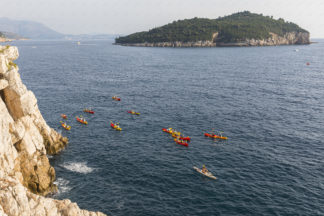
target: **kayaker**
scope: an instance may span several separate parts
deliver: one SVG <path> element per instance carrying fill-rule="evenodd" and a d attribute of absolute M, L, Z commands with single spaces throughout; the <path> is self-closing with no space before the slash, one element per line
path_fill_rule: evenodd
<path fill-rule="evenodd" d="M 208 171 L 206 167 L 205 166 L 204 164 L 202 170 L 203 173 L 207 173 Z"/>

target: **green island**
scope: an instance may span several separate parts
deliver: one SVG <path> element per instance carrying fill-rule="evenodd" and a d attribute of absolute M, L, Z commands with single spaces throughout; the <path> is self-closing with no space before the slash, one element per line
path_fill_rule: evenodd
<path fill-rule="evenodd" d="M 256 46 L 277 45 L 300 44 L 310 44 L 308 31 L 291 22 L 288 22 L 281 18 L 277 20 L 272 17 L 259 14 L 252 13 L 248 11 L 244 11 L 215 19 L 199 18 L 187 19 L 175 21 L 166 25 L 146 31 L 134 33 L 126 36 L 122 36 L 115 39 L 115 44 L 121 45 L 138 46 L 156 46 L 177 47 L 186 46 L 190 47 L 197 46 Z"/>

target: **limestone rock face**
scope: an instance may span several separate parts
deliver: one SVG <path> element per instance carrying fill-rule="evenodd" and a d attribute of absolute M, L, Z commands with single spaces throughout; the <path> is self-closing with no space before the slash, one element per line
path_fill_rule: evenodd
<path fill-rule="evenodd" d="M 64 148 L 68 141 L 67 137 L 63 137 L 47 125 L 38 108 L 37 100 L 33 92 L 29 91 L 22 82 L 18 71 L 18 67 L 13 62 L 19 56 L 17 47 L 0 46 L 0 215 L 16 216 L 53 215 L 74 215 L 78 216 L 93 215 L 105 215 L 101 213 L 89 212 L 85 210 L 81 210 L 77 205 L 68 200 L 61 201 L 41 196 L 57 191 L 57 186 L 53 183 L 55 179 L 55 170 L 50 164 L 46 154 L 57 154 Z"/>
<path fill-rule="evenodd" d="M 50 198 L 46 198 L 42 196 L 36 195 L 30 192 L 15 179 L 10 177 L 4 178 L 6 179 L 0 178 L 0 215 L 17 216 L 104 216 L 105 214 L 98 212 L 90 212 L 85 210 L 81 210 L 76 203 L 73 203 L 69 200 L 55 200 Z"/>
<path fill-rule="evenodd" d="M 300 33 L 294 32 L 289 32 L 291 33 L 286 33 L 283 37 L 273 33 L 270 33 L 271 37 L 265 40 L 260 40 L 250 39 L 245 41 L 244 43 L 245 43 L 249 46 L 264 46 L 283 45 L 302 44 L 309 44 L 310 42 L 309 37 L 309 33 L 304 33 L 298 32 Z"/>
<path fill-rule="evenodd" d="M 0 79 L 0 90 L 2 90 L 6 88 L 9 84 L 7 80 L 2 79 L 1 81 Z"/>

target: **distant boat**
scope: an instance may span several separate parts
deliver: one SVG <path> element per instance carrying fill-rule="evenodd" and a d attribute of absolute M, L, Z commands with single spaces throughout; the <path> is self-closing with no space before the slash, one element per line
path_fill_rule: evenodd
<path fill-rule="evenodd" d="M 82 44 L 78 41 L 77 44 L 78 45 Z"/>
<path fill-rule="evenodd" d="M 299 52 L 299 49 L 296 49 L 293 51 L 298 52 Z"/>

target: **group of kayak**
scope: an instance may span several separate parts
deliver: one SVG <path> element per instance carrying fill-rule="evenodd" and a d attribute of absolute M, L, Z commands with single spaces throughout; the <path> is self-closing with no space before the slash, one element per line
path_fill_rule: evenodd
<path fill-rule="evenodd" d="M 181 134 L 181 132 L 174 130 L 176 129 L 171 128 L 165 129 L 167 128 L 163 128 L 162 131 L 171 134 L 173 138 L 174 136 L 174 141 L 178 144 L 186 147 L 190 146 L 187 143 L 191 141 L 191 138 L 187 136 L 183 136 L 183 134 Z M 203 169 L 198 168 L 194 166 L 193 169 L 199 173 L 207 177 L 215 180 L 217 179 L 211 172 L 207 170 L 207 169 L 204 164 L 202 168 Z M 213 132 L 209 132 L 211 133 L 204 133 L 205 136 L 208 137 L 216 139 L 220 139 L 227 140 L 228 138 L 224 136 L 222 136 L 222 132 L 218 133 L 220 134 L 216 134 Z"/>
<path fill-rule="evenodd" d="M 191 138 L 189 137 L 184 136 L 184 135 L 172 128 L 167 128 L 169 129 L 163 128 L 162 127 L 162 131 L 167 133 L 171 134 L 174 139 L 174 140 L 177 144 L 182 145 L 187 147 L 189 146 L 188 143 L 189 142 L 191 141 Z M 209 133 L 204 133 L 205 136 L 208 137 L 216 139 L 220 139 L 227 140 L 228 138 L 222 135 L 223 132 L 218 133 L 220 134 L 216 134 L 213 132 Z"/>
<path fill-rule="evenodd" d="M 115 123 L 111 121 L 110 124 L 112 128 L 118 131 L 121 131 L 122 129 L 119 124 L 120 123 Z M 127 112 L 133 115 L 139 115 L 141 114 L 132 110 L 131 110 L 127 111 Z"/>
<path fill-rule="evenodd" d="M 180 132 L 172 128 L 163 128 L 162 131 L 163 131 L 170 134 L 174 138 L 174 142 L 177 144 L 187 147 L 190 145 L 187 143 L 191 141 L 191 139 L 189 136 L 185 136 Z M 203 175 L 212 179 L 216 179 L 216 178 L 212 173 L 208 171 L 204 164 L 202 169 L 200 169 L 194 166 L 193 169 L 199 173 Z M 221 139 L 227 140 L 228 138 L 221 135 L 220 133 L 219 135 L 212 133 L 205 133 L 204 135 L 207 137 Z M 110 126 L 117 131 L 122 131 L 122 129 L 119 124 L 119 122 L 116 122 L 110 121 Z M 82 124 L 83 124 L 87 125 L 88 123 L 86 119 L 81 115 L 80 116 L 76 116 L 76 120 Z M 69 126 L 66 122 L 60 121 L 62 127 L 67 130 L 71 130 L 71 126 Z M 83 112 L 91 114 L 92 114 L 96 113 L 90 108 L 84 108 Z M 127 113 L 134 115 L 140 115 L 140 113 L 133 110 L 128 110 Z M 117 97 L 118 96 L 113 96 L 112 99 L 116 101 L 121 101 L 121 98 Z M 67 115 L 63 114 L 61 114 L 62 119 L 67 119 Z"/>
<path fill-rule="evenodd" d="M 186 137 L 182 134 L 181 133 L 181 132 L 174 130 L 176 129 L 171 128 L 165 129 L 167 128 L 163 128 L 162 131 L 167 133 L 171 134 L 174 139 L 175 142 L 180 145 L 187 147 L 189 146 L 188 143 L 189 141 L 190 143 L 191 139 L 190 137 Z"/>
<path fill-rule="evenodd" d="M 88 122 L 81 114 L 80 116 L 76 116 L 76 120 L 82 124 L 88 125 Z M 110 124 L 112 128 L 118 131 L 121 131 L 122 129 L 119 124 L 120 123 L 115 123 L 111 121 Z M 67 130 L 71 130 L 71 126 L 67 125 L 67 123 L 62 121 L 60 121 L 62 127 Z M 93 114 L 95 113 L 92 108 L 85 108 L 83 111 L 83 112 L 91 114 Z M 128 110 L 127 113 L 129 113 L 133 115 L 140 115 L 140 113 L 133 110 Z M 116 96 L 113 96 L 112 99 L 116 101 L 121 101 L 121 98 Z M 67 119 L 67 115 L 63 114 L 61 114 L 61 116 L 63 119 Z"/>
<path fill-rule="evenodd" d="M 81 115 L 80 116 L 76 116 L 76 120 L 81 123 L 87 125 L 88 123 L 86 119 Z M 66 124 L 68 123 L 61 121 L 60 122 L 62 127 L 67 130 L 71 130 L 71 126 L 69 125 Z M 87 108 L 83 110 L 85 112 L 90 114 L 94 114 L 94 111 L 90 108 L 91 109 Z M 66 120 L 68 119 L 66 114 L 61 114 L 61 117 Z"/>

